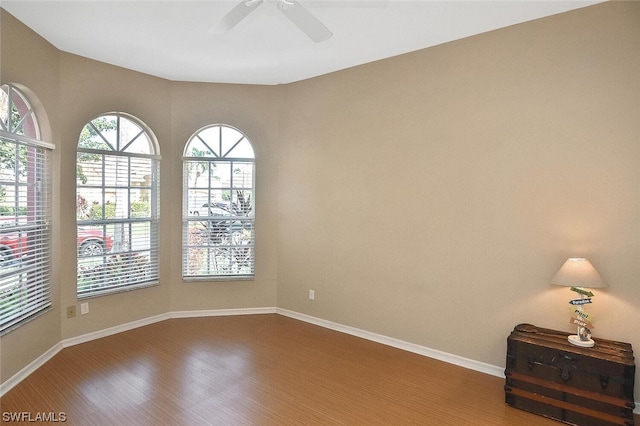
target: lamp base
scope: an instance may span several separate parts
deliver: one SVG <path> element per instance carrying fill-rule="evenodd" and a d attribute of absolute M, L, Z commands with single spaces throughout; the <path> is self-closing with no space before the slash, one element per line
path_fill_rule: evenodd
<path fill-rule="evenodd" d="M 569 335 L 568 338 L 568 342 L 574 345 L 582 347 L 593 347 L 595 343 L 594 340 L 590 339 L 586 340 L 581 340 L 581 338 L 577 335 Z"/>

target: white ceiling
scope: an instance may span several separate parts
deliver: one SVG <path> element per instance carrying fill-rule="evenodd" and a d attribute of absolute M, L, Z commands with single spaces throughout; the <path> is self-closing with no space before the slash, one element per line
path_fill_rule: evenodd
<path fill-rule="evenodd" d="M 598 3 L 603 0 L 534 1 L 516 0 L 489 1 L 365 0 L 298 0 L 304 6 L 327 26 L 335 34 L 328 40 L 318 43 L 312 41 L 279 11 L 273 0 L 268 0 L 224 36 L 213 34 L 208 30 L 241 0 L 143 0 L 139 1 L 53 0 L 0 0 L 0 5 L 60 50 L 172 80 L 253 84 L 282 84 L 301 80 L 361 64 L 429 47 L 484 32 Z"/>

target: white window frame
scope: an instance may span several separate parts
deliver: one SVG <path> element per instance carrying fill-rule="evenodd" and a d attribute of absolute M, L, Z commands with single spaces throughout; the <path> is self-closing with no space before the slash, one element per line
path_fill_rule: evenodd
<path fill-rule="evenodd" d="M 9 160 L 0 167 L 0 184 L 2 188 L 3 208 L 0 217 L 0 246 L 2 253 L 0 264 L 0 335 L 5 334 L 48 310 L 52 306 L 51 297 L 51 157 L 54 145 L 41 140 L 37 117 L 26 95 L 14 86 L 8 84 L 2 85 L 0 107 L 0 140 L 4 158 Z M 15 160 L 14 168 L 8 164 Z"/>
<path fill-rule="evenodd" d="M 183 152 L 183 228 L 182 273 L 183 281 L 216 280 L 251 280 L 255 275 L 255 154 L 251 143 L 245 134 L 234 127 L 224 124 L 214 124 L 202 128 L 189 138 Z"/>
<path fill-rule="evenodd" d="M 96 117 L 86 124 L 79 139 L 77 149 L 78 163 L 76 186 L 78 254 L 77 259 L 77 298 L 81 299 L 148 287 L 159 284 L 159 173 L 160 157 L 157 141 L 153 133 L 143 122 L 128 114 L 120 112 L 110 112 Z M 142 205 L 142 212 L 136 211 L 135 205 Z M 82 242 L 85 237 L 90 241 L 86 245 Z M 99 127 L 101 123 L 112 127 Z"/>

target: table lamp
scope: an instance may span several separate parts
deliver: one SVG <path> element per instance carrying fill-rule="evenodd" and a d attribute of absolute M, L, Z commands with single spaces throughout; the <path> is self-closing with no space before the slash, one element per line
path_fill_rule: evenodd
<path fill-rule="evenodd" d="M 595 288 L 602 288 L 607 287 L 607 284 L 598 272 L 586 258 L 569 258 L 552 278 L 551 283 L 555 285 L 568 286 L 575 292 L 580 294 L 580 299 L 568 301 L 571 305 L 576 307 L 573 311 L 574 317 L 570 318 L 572 323 L 577 325 L 577 334 L 568 336 L 568 341 L 574 345 L 584 347 L 593 347 L 594 343 L 590 335 L 590 329 L 593 327 L 591 323 L 593 319 L 591 315 L 584 311 L 584 305 L 591 303 L 592 292 L 586 289 Z"/>

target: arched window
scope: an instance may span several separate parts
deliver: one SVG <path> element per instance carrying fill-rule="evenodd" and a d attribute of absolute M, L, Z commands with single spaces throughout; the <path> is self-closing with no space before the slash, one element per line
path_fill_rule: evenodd
<path fill-rule="evenodd" d="M 196 132 L 186 144 L 183 155 L 183 249 L 182 272 L 184 279 L 247 279 L 254 277 L 254 204 L 255 196 L 254 189 L 255 163 L 252 145 L 245 135 L 235 128 L 225 125 L 211 125 Z"/>
<path fill-rule="evenodd" d="M 77 148 L 76 198 L 77 202 L 77 243 L 78 249 L 77 272 L 77 296 L 81 298 L 134 289 L 157 284 L 159 276 L 158 272 L 159 166 L 159 152 L 155 136 L 144 124 L 132 116 L 122 113 L 109 113 L 95 118 L 85 125 L 80 135 Z"/>
<path fill-rule="evenodd" d="M 51 245 L 50 215 L 51 173 L 51 154 L 53 145 L 40 140 L 40 132 L 36 115 L 25 94 L 12 85 L 2 85 L 0 92 L 0 334 L 8 332 L 51 306 L 50 291 Z"/>

